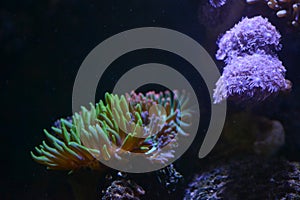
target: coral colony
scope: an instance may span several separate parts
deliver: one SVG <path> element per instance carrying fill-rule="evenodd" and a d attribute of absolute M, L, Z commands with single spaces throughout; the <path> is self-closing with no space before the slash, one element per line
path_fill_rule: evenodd
<path fill-rule="evenodd" d="M 286 70 L 275 53 L 281 49 L 280 39 L 280 35 L 276 29 L 267 19 L 260 16 L 257 16 L 252 18 L 245 18 L 222 36 L 218 42 L 218 50 L 216 56 L 217 60 L 223 60 L 226 64 L 222 75 L 217 82 L 213 97 L 214 99 L 214 103 L 219 103 L 223 100 L 228 99 L 234 100 L 237 102 L 244 102 L 248 101 L 257 102 L 265 100 L 269 96 L 277 94 L 282 91 L 289 91 L 291 88 L 291 82 L 285 79 L 285 74 Z"/>
<path fill-rule="evenodd" d="M 178 134 L 186 136 L 184 129 L 185 126 L 190 126 L 182 120 L 191 115 L 190 110 L 184 108 L 186 104 L 187 100 L 186 96 L 180 95 L 174 90 L 173 95 L 167 91 L 163 93 L 148 92 L 146 95 L 133 93 L 120 96 L 106 93 L 105 98 L 105 103 L 101 100 L 97 105 L 92 105 L 89 110 L 83 107 L 80 113 L 75 113 L 71 119 L 62 119 L 53 127 L 51 132 L 44 130 L 49 143 L 43 141 L 41 146 L 35 148 L 37 153 L 30 152 L 34 160 L 39 163 L 47 166 L 48 169 L 63 170 L 74 170 L 86 167 L 93 169 L 102 169 L 99 160 L 122 159 L 126 160 L 126 156 L 131 152 L 143 154 L 150 162 L 159 162 L 163 163 L 173 156 L 174 151 L 173 148 L 176 144 Z M 166 153 L 159 151 L 164 147 L 169 148 Z"/>
<path fill-rule="evenodd" d="M 280 41 L 281 36 L 274 26 L 270 23 L 269 23 L 267 19 L 260 16 L 250 18 L 245 18 L 228 31 L 219 39 L 218 44 L 219 49 L 216 54 L 216 58 L 219 60 L 225 60 L 226 63 L 228 63 L 233 59 L 240 56 L 251 55 L 255 53 L 272 55 L 275 56 L 277 51 L 281 50 L 281 46 Z"/>
<path fill-rule="evenodd" d="M 299 27 L 300 19 L 300 0 L 246 0 L 247 3 L 252 4 L 256 3 L 261 2 L 267 3 L 268 7 L 276 11 L 276 13 L 277 17 L 282 18 L 287 18 L 293 26 L 298 27 Z"/>

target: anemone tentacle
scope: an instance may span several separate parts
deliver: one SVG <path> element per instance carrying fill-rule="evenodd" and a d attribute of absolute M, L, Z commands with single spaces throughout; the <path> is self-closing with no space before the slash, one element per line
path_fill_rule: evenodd
<path fill-rule="evenodd" d="M 184 129 L 189 126 L 188 119 L 191 115 L 191 110 L 187 108 L 188 99 L 185 93 L 180 94 L 176 91 L 172 92 L 167 91 L 162 93 L 149 92 L 146 94 L 132 92 L 129 94 L 119 96 L 107 93 L 105 95 L 105 102 L 101 101 L 95 105 L 90 104 L 90 109 L 82 107 L 80 112 L 73 115 L 71 119 L 62 119 L 56 122 L 52 128 L 52 132 L 44 131 L 49 143 L 44 142 L 38 147 L 36 147 L 36 153 L 31 152 L 31 155 L 35 161 L 41 164 L 46 165 L 48 169 L 67 170 L 74 170 L 86 167 L 93 169 L 100 169 L 101 167 L 99 160 L 121 159 L 125 159 L 125 154 L 130 152 L 143 154 L 146 158 L 152 162 L 164 162 L 173 157 L 174 152 L 173 148 L 177 146 L 178 135 L 188 136 Z M 160 151 L 166 146 L 167 151 Z"/>

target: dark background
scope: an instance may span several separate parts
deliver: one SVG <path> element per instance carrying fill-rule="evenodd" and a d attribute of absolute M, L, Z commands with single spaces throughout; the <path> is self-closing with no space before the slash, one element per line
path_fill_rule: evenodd
<path fill-rule="evenodd" d="M 1 170 L 3 174 L 0 178 L 0 199 L 58 199 L 69 198 L 70 188 L 66 185 L 62 174 L 58 172 L 48 172 L 45 168 L 32 160 L 29 152 L 44 139 L 43 130 L 50 127 L 57 118 L 64 117 L 71 115 L 71 98 L 73 84 L 78 70 L 83 60 L 92 49 L 107 38 L 119 32 L 138 27 L 150 26 L 165 27 L 179 31 L 193 38 L 209 50 L 213 58 L 216 47 L 217 36 L 210 36 L 206 29 L 210 22 L 205 25 L 200 24 L 202 13 L 199 14 L 199 5 L 202 1 L 180 0 L 153 0 L 149 1 L 133 0 L 126 1 L 122 0 L 93 1 L 73 0 L 25 0 L 21 1 L 13 0 L 8 0 L 0 2 L 0 58 L 1 78 L 0 83 L 1 105 Z M 270 108 L 270 112 L 266 114 L 282 120 L 287 130 L 287 154 L 293 159 L 298 159 L 300 139 L 297 133 L 300 127 L 297 122 L 299 118 L 299 88 L 300 68 L 299 64 L 300 54 L 300 38 L 298 32 L 286 27 L 285 22 L 274 17 L 274 13 L 268 10 L 267 15 L 278 27 L 283 36 L 283 50 L 279 55 L 288 70 L 287 76 L 294 84 L 294 90 L 289 96 L 279 102 L 277 107 Z M 156 61 L 169 64 L 183 73 L 193 84 L 198 94 L 206 91 L 194 85 L 201 84 L 201 77 L 195 76 L 193 72 L 188 65 L 174 56 L 164 52 L 152 51 L 145 51 L 144 53 L 136 52 L 115 62 L 114 66 L 125 67 L 118 70 L 111 70 L 100 82 L 97 97 L 101 98 L 104 92 L 111 90 L 118 77 L 130 66 Z M 260 11 L 253 7 L 246 7 L 243 16 L 252 15 Z M 219 16 L 216 11 L 207 10 L 207 14 Z M 223 31 L 231 27 L 224 27 Z"/>

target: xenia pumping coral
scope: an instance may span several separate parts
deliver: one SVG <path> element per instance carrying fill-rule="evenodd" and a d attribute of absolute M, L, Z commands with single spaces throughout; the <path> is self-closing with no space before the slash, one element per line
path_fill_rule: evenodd
<path fill-rule="evenodd" d="M 82 106 L 81 112 L 74 114 L 70 120 L 62 119 L 52 127 L 52 132 L 44 131 L 49 142 L 43 141 L 41 146 L 35 148 L 37 153 L 31 152 L 33 159 L 37 162 L 47 166 L 48 169 L 67 170 L 74 170 L 85 167 L 93 169 L 102 169 L 99 160 L 104 160 L 117 159 L 126 162 L 128 154 L 132 152 L 142 154 L 151 162 L 158 162 L 163 163 L 173 156 L 174 151 L 173 149 L 177 143 L 178 134 L 186 136 L 187 134 L 183 129 L 189 125 L 185 120 L 189 118 L 191 114 L 190 109 L 185 109 L 188 99 L 186 95 L 180 95 L 176 90 L 172 93 L 168 91 L 162 93 L 148 92 L 146 95 L 133 93 L 120 96 L 106 93 L 105 98 L 105 104 L 102 100 L 94 106 L 93 104 L 89 110 Z M 161 152 L 163 147 L 168 150 Z"/>
<path fill-rule="evenodd" d="M 228 31 L 219 39 L 218 44 L 219 49 L 216 54 L 216 58 L 219 60 L 225 60 L 226 63 L 228 63 L 233 59 L 239 56 L 251 55 L 255 53 L 264 54 L 276 55 L 276 51 L 281 50 L 281 46 L 280 41 L 281 36 L 274 26 L 270 23 L 269 23 L 267 19 L 260 16 L 250 18 L 245 18 Z"/>
<path fill-rule="evenodd" d="M 260 2 L 263 2 L 267 4 L 269 8 L 276 11 L 276 13 L 277 17 L 282 18 L 287 18 L 290 23 L 295 27 L 299 27 L 300 19 L 300 0 L 246 0 L 247 3 L 252 4 Z"/>
<path fill-rule="evenodd" d="M 218 50 L 216 56 L 217 60 L 224 60 L 226 64 L 222 75 L 217 82 L 213 97 L 214 99 L 214 103 L 219 103 L 223 100 L 228 99 L 234 100 L 238 102 L 255 101 L 261 101 L 272 95 L 277 94 L 282 91 L 289 91 L 291 88 L 291 82 L 285 79 L 285 74 L 286 70 L 275 53 L 281 49 L 280 38 L 281 36 L 274 26 L 266 19 L 260 16 L 257 16 L 252 18 L 245 18 L 222 36 L 218 42 Z"/>
<path fill-rule="evenodd" d="M 222 75 L 217 83 L 217 87 L 214 93 L 215 102 L 219 102 L 229 97 L 234 100 L 244 100 L 255 99 L 255 101 L 262 101 L 270 95 L 278 93 L 281 91 L 289 89 L 291 85 L 289 81 L 284 79 L 285 68 L 282 66 L 282 62 L 276 57 L 264 54 L 258 54 L 256 53 L 252 55 L 248 55 L 234 59 L 225 67 Z"/>

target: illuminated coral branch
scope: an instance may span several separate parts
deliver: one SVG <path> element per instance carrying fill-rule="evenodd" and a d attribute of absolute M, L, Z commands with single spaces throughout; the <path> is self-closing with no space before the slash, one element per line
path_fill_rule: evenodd
<path fill-rule="evenodd" d="M 252 4 L 259 2 L 265 2 L 268 6 L 270 8 L 276 11 L 276 15 L 281 18 L 283 17 L 288 19 L 294 27 L 299 27 L 300 19 L 300 0 L 246 0 L 247 3 Z"/>
<path fill-rule="evenodd" d="M 46 137 L 49 141 L 50 145 L 43 141 L 42 145 L 36 148 L 37 155 L 31 152 L 33 159 L 39 163 L 46 165 L 50 169 L 75 170 L 84 167 L 95 169 L 102 168 L 98 160 L 105 160 L 116 159 L 120 160 L 125 159 L 130 152 L 143 154 L 150 161 L 163 163 L 173 156 L 174 150 L 172 149 L 176 144 L 178 134 L 186 136 L 187 134 L 183 129 L 189 125 L 186 120 L 191 116 L 191 111 L 185 108 L 188 100 L 186 96 L 180 95 L 176 91 L 172 94 L 168 91 L 158 94 L 150 91 L 147 95 L 132 93 L 120 96 L 106 93 L 105 98 L 105 104 L 102 100 L 96 105 L 91 105 L 89 110 L 82 106 L 81 112 L 73 114 L 72 120 L 61 119 L 52 129 L 52 134 L 45 130 Z M 162 152 L 161 149 L 167 146 L 171 150 Z"/>

